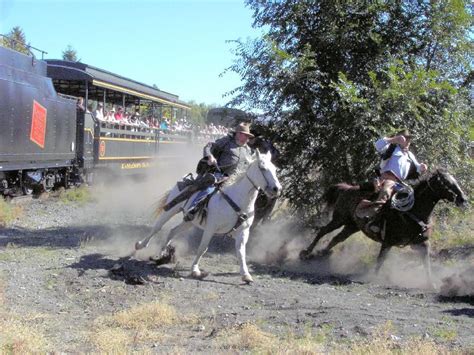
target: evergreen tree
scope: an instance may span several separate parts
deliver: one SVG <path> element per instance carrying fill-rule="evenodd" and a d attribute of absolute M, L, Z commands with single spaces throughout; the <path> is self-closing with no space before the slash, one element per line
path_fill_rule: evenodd
<path fill-rule="evenodd" d="M 286 0 L 276 2 L 269 0 L 247 0 L 248 4 L 254 12 L 254 26 L 264 28 L 267 33 L 260 39 L 236 42 L 236 60 L 229 69 L 239 74 L 245 83 L 230 93 L 233 97 L 231 104 L 261 111 L 266 117 L 273 117 L 272 126 L 284 161 L 283 178 L 286 196 L 311 220 L 322 192 L 329 185 L 340 181 L 355 182 L 366 179 L 378 160 L 372 143 L 379 137 L 394 132 L 400 128 L 409 128 L 416 133 L 415 147 L 421 160 L 429 162 L 430 166 L 445 165 L 460 178 L 466 188 L 470 190 L 472 165 L 466 154 L 469 127 L 472 123 L 472 108 L 469 94 L 472 90 L 473 41 L 470 35 L 472 16 L 469 0 L 420 1 L 396 0 L 370 2 L 359 0 L 344 2 L 324 0 L 312 1 Z"/>
<path fill-rule="evenodd" d="M 8 48 L 10 48 L 22 53 L 26 54 L 30 54 L 28 46 L 26 43 L 26 39 L 25 35 L 23 31 L 20 26 L 16 26 L 5 36 L 8 38 L 3 38 L 2 45 Z"/>
<path fill-rule="evenodd" d="M 68 45 L 64 51 L 62 53 L 63 60 L 71 61 L 76 62 L 81 60 L 78 59 L 77 52 L 71 45 L 70 45 Z"/>

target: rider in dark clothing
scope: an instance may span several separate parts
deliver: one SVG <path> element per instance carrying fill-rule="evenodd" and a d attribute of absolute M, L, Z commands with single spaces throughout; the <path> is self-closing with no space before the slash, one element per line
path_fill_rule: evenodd
<path fill-rule="evenodd" d="M 203 154 L 206 159 L 207 156 L 207 163 L 211 166 L 217 166 L 223 174 L 230 176 L 237 170 L 238 170 L 250 160 L 252 152 L 250 148 L 247 144 L 249 138 L 254 136 L 249 129 L 250 125 L 241 123 L 235 128 L 235 133 L 219 139 L 214 142 L 210 142 L 204 147 Z"/>
<path fill-rule="evenodd" d="M 250 131 L 250 124 L 242 122 L 235 129 L 233 133 L 228 135 L 213 142 L 209 142 L 204 148 L 203 153 L 204 157 L 198 165 L 198 176 L 191 185 L 173 200 L 168 203 L 163 209 L 168 210 L 177 204 L 191 197 L 196 191 L 200 191 L 189 208 L 185 218 L 187 220 L 192 220 L 194 216 L 195 210 L 194 209 L 199 202 L 214 190 L 214 186 L 217 181 L 221 181 L 244 167 L 250 161 L 252 152 L 247 142 L 253 135 Z"/>

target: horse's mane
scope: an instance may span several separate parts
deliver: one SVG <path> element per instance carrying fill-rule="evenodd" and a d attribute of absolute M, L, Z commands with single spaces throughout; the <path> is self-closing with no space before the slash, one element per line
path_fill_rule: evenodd
<path fill-rule="evenodd" d="M 226 180 L 224 182 L 221 187 L 229 186 L 234 184 L 241 180 L 245 175 L 250 165 L 251 164 L 252 164 L 254 160 L 250 161 L 246 165 L 242 166 L 238 169 Z"/>
<path fill-rule="evenodd" d="M 418 187 L 421 184 L 426 182 L 430 179 L 435 175 L 439 174 L 443 175 L 444 174 L 449 174 L 449 173 L 447 169 L 442 167 L 438 167 L 437 169 L 432 172 L 425 174 L 421 176 L 416 179 L 409 180 L 409 185 L 410 185 L 414 188 Z"/>

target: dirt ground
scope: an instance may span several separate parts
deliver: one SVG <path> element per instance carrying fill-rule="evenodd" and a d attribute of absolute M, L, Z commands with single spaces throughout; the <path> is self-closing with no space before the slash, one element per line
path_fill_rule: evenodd
<path fill-rule="evenodd" d="M 223 236 L 214 238 L 200 266 L 211 274 L 201 282 L 189 278 L 189 270 L 200 235 L 177 238 L 177 263 L 157 266 L 147 258 L 160 250 L 158 239 L 153 240 L 152 245 L 132 259 L 122 258 L 133 250 L 134 243 L 145 236 L 149 228 L 152 196 L 130 200 L 130 192 L 123 188 L 120 193 L 108 189 L 97 201 L 83 204 L 66 202 L 56 197 L 34 200 L 22 206 L 23 214 L 14 224 L 0 231 L 0 306 L 4 321 L 8 316 L 40 333 L 46 342 L 45 349 L 57 352 L 92 352 L 104 350 L 96 338 L 115 338 L 118 333 L 104 331 L 102 319 L 141 305 L 160 301 L 176 310 L 181 320 L 158 330 L 159 336 L 137 339 L 126 349 L 155 352 L 206 353 L 231 349 L 215 344 L 230 330 L 254 323 L 263 331 L 281 338 L 310 333 L 320 337 L 323 349 L 330 350 L 334 344 L 349 342 L 355 339 L 370 340 L 376 330 L 385 327 L 392 342 L 402 345 L 411 338 L 427 339 L 452 351 L 459 350 L 467 353 L 474 350 L 474 297 L 470 296 L 447 297 L 423 287 L 423 270 L 419 261 L 411 251 L 396 249 L 380 276 L 372 275 L 373 259 L 377 252 L 376 246 L 363 242 L 348 244 L 338 249 L 329 259 L 301 262 L 294 256 L 312 237 L 289 232 L 284 236 L 276 235 L 286 228 L 272 225 L 254 236 L 248 246 L 249 264 L 255 282 L 250 285 L 241 284 L 232 238 Z M 434 255 L 434 272 L 440 287 L 444 278 L 473 266 L 474 247 L 470 246 Z M 236 347 L 237 352 L 249 350 Z"/>

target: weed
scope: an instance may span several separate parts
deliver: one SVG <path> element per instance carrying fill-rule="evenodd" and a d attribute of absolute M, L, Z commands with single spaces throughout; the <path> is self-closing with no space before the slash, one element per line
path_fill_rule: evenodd
<path fill-rule="evenodd" d="M 118 312 L 110 316 L 99 317 L 94 323 L 94 329 L 89 338 L 98 350 L 105 353 L 128 353 L 132 349 L 139 348 L 150 342 L 155 343 L 161 343 L 167 336 L 162 328 L 178 325 L 186 325 L 193 324 L 199 320 L 192 316 L 186 317 L 178 316 L 176 310 L 171 306 L 161 301 L 138 305 L 129 309 Z"/>
<path fill-rule="evenodd" d="M 0 227 L 4 227 L 8 225 L 13 221 L 21 216 L 23 209 L 19 206 L 13 205 L 9 203 L 8 203 L 2 198 L 0 198 Z"/>
<path fill-rule="evenodd" d="M 26 320 L 21 320 L 9 314 L 0 314 L 0 353 L 4 353 L 21 354 L 45 352 L 49 350 L 49 343 L 43 334 L 30 322 Z"/>
<path fill-rule="evenodd" d="M 450 341 L 455 340 L 458 336 L 457 331 L 451 319 L 447 318 L 448 317 L 443 317 L 443 325 L 438 327 L 434 326 L 433 326 L 429 328 L 429 333 L 430 333 L 436 338 L 441 339 L 439 340 Z"/>
<path fill-rule="evenodd" d="M 272 349 L 277 340 L 275 336 L 269 333 L 262 331 L 256 324 L 246 323 L 236 327 L 232 328 L 225 331 L 217 338 L 217 347 L 221 349 L 227 349 L 247 351 L 267 351 Z"/>
<path fill-rule="evenodd" d="M 438 216 L 433 234 L 430 239 L 434 248 L 438 250 L 442 249 L 462 246 L 467 245 L 472 245 L 474 242 L 472 231 L 474 228 L 474 215 L 471 210 L 466 211 L 460 211 L 452 212 L 445 216 L 439 217 Z"/>
<path fill-rule="evenodd" d="M 59 198 L 62 202 L 69 203 L 73 203 L 84 204 L 92 201 L 93 199 L 90 189 L 84 186 L 80 187 L 61 191 Z"/>

